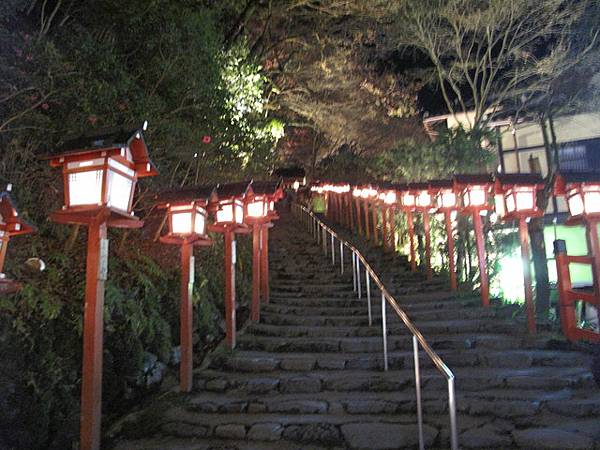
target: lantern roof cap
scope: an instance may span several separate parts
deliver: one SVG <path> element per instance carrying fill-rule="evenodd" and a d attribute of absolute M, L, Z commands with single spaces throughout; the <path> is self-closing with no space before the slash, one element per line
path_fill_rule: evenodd
<path fill-rule="evenodd" d="M 290 167 L 285 167 L 274 169 L 271 174 L 273 176 L 286 179 L 303 179 L 306 175 L 305 169 L 299 166 L 292 166 Z"/>
<path fill-rule="evenodd" d="M 409 183 L 391 183 L 390 186 L 390 188 L 398 191 L 407 191 L 409 188 Z"/>
<path fill-rule="evenodd" d="M 413 182 L 408 184 L 408 186 L 409 190 L 413 191 L 428 190 L 429 188 L 429 183 L 427 182 Z"/>
<path fill-rule="evenodd" d="M 23 220 L 19 215 L 10 193 L 7 191 L 2 191 L 0 194 L 0 213 L 2 221 L 7 224 L 20 224 L 20 230 L 16 231 L 8 231 L 9 236 L 13 236 L 18 235 L 32 233 L 37 231 L 36 227 Z"/>
<path fill-rule="evenodd" d="M 277 181 L 257 181 L 251 180 L 251 186 L 252 190 L 255 195 L 272 195 L 276 194 L 279 189 L 281 189 L 282 183 L 281 179 Z"/>
<path fill-rule="evenodd" d="M 455 184 L 462 185 L 483 185 L 487 184 L 491 185 L 493 182 L 493 178 L 491 174 L 455 174 L 453 178 Z"/>
<path fill-rule="evenodd" d="M 496 181 L 503 185 L 513 185 L 534 186 L 543 185 L 544 181 L 543 177 L 539 174 L 535 173 L 513 173 L 511 174 L 499 173 L 494 176 Z"/>
<path fill-rule="evenodd" d="M 429 181 L 429 185 L 431 189 L 451 189 L 454 187 L 454 183 L 452 179 L 443 180 L 437 179 L 439 180 L 433 180 Z"/>
<path fill-rule="evenodd" d="M 193 202 L 197 201 L 207 203 L 209 200 L 215 189 L 215 185 L 201 185 L 195 186 L 169 189 L 161 191 L 156 197 L 158 207 L 166 207 L 167 204 L 172 203 L 178 203 Z"/>
<path fill-rule="evenodd" d="M 247 195 L 253 193 L 251 181 L 244 181 L 240 182 L 222 184 L 218 184 L 215 188 L 212 194 L 211 200 L 214 201 L 237 197 L 238 198 L 243 198 Z"/>
<path fill-rule="evenodd" d="M 554 193 L 557 195 L 565 195 L 569 185 L 576 184 L 585 184 L 600 185 L 600 172 L 581 172 L 570 171 L 566 172 L 557 172 L 554 183 Z"/>
<path fill-rule="evenodd" d="M 129 147 L 133 160 L 136 165 L 150 165 L 150 171 L 141 171 L 138 176 L 143 177 L 157 175 L 158 173 L 155 166 L 150 159 L 148 149 L 143 134 L 146 126 L 146 122 L 141 126 L 119 126 L 95 130 L 91 132 L 68 138 L 62 145 L 48 155 L 42 158 L 48 160 L 55 160 L 62 157 L 83 155 L 100 151 L 119 150 L 123 147 Z"/>

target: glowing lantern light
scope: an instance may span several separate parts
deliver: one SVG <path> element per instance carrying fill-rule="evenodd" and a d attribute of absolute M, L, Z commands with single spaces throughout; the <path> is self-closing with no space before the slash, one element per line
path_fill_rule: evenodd
<path fill-rule="evenodd" d="M 448 268 L 451 290 L 455 291 L 458 287 L 458 282 L 456 274 L 455 256 L 453 226 L 453 218 L 456 214 L 457 202 L 457 196 L 454 190 L 454 185 L 452 180 L 435 180 L 429 182 L 430 188 L 430 192 L 435 198 L 435 202 L 437 207 L 437 211 L 443 213 L 447 240 L 448 256 Z"/>
<path fill-rule="evenodd" d="M 395 204 L 397 200 L 397 196 L 395 191 L 391 190 L 386 192 L 383 200 L 385 204 L 389 205 L 393 205 Z"/>
<path fill-rule="evenodd" d="M 138 178 L 156 175 L 156 170 L 149 159 L 147 149 L 142 132 L 146 128 L 145 123 L 142 129 L 125 130 L 119 129 L 106 131 L 96 135 L 83 137 L 69 141 L 64 145 L 64 150 L 48 158 L 52 167 L 62 167 L 64 183 L 64 205 L 62 209 L 63 218 L 75 214 L 93 216 L 104 207 L 114 215 L 130 215 L 135 188 Z M 58 213 L 54 213 L 53 219 L 60 222 Z M 80 221 L 70 221 L 74 223 L 85 223 Z"/>
<path fill-rule="evenodd" d="M 490 302 L 489 295 L 489 278 L 487 273 L 486 260 L 486 254 L 483 227 L 481 216 L 491 209 L 488 200 L 488 195 L 493 185 L 493 180 L 491 176 L 487 174 L 478 174 L 474 175 L 454 175 L 454 191 L 460 194 L 462 202 L 461 210 L 463 213 L 472 215 L 477 251 L 480 276 L 480 293 L 483 306 L 489 306 Z"/>

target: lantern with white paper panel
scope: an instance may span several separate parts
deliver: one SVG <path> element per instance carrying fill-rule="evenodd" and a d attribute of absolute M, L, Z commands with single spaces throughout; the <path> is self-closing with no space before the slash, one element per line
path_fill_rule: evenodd
<path fill-rule="evenodd" d="M 576 221 L 581 218 L 595 219 L 600 218 L 600 177 L 597 173 L 589 172 L 569 172 L 567 173 L 559 173 L 556 177 L 554 190 L 555 194 L 564 196 L 567 202 L 571 218 Z"/>
<path fill-rule="evenodd" d="M 420 210 L 429 210 L 432 206 L 432 197 L 429 191 L 429 185 L 426 183 L 411 183 L 410 186 L 410 192 L 414 195 L 416 208 Z"/>
<path fill-rule="evenodd" d="M 20 217 L 10 195 L 11 186 L 10 184 L 6 191 L 0 192 L 0 281 L 6 280 L 3 273 L 4 262 L 9 241 L 12 237 L 35 232 L 35 228 Z M 0 287 L 0 293 L 5 292 L 6 284 Z"/>
<path fill-rule="evenodd" d="M 437 208 L 438 212 L 455 211 L 458 205 L 457 196 L 454 190 L 453 180 L 434 180 L 429 182 L 430 189 L 430 193 L 434 199 L 434 206 Z"/>
<path fill-rule="evenodd" d="M 402 210 L 407 211 L 414 211 L 416 206 L 416 197 L 414 193 L 410 190 L 408 185 L 399 185 L 397 189 L 399 193 L 400 199 L 400 206 Z"/>
<path fill-rule="evenodd" d="M 85 219 L 79 220 L 75 218 L 94 217 L 102 208 L 115 216 L 131 216 L 134 192 L 138 178 L 157 175 L 156 170 L 149 159 L 148 152 L 143 136 L 145 124 L 141 129 L 111 129 L 67 141 L 57 153 L 47 157 L 52 167 L 61 167 L 63 171 L 64 191 L 64 203 L 61 212 L 53 214 L 53 219 L 60 221 L 60 217 L 75 219 L 65 221 L 77 223 L 86 223 Z"/>
<path fill-rule="evenodd" d="M 208 216 L 208 200 L 211 194 L 213 188 L 208 186 L 198 186 L 164 191 L 157 196 L 157 209 L 166 209 L 166 216 L 168 227 L 167 234 L 161 237 L 161 242 L 173 244 L 192 243 L 196 245 L 202 245 L 201 241 L 209 242 L 207 226 Z"/>
<path fill-rule="evenodd" d="M 537 174 L 497 174 L 494 187 L 494 200 L 496 212 L 501 219 L 505 220 L 536 217 L 543 215 L 543 210 L 537 207 L 537 192 L 544 188 L 544 182 L 541 176 Z"/>
<path fill-rule="evenodd" d="M 455 175 L 454 180 L 454 191 L 459 194 L 461 203 L 461 209 L 465 212 L 476 212 L 487 211 L 493 208 L 489 203 L 489 196 L 494 183 L 491 175 L 485 174 L 476 174 L 474 175 Z"/>
<path fill-rule="evenodd" d="M 285 195 L 283 188 L 283 183 L 280 179 L 279 181 L 252 181 L 246 200 L 246 221 L 250 223 L 258 221 L 267 222 L 280 218 L 275 209 L 275 203 L 283 198 Z"/>
<path fill-rule="evenodd" d="M 250 181 L 245 182 L 233 183 L 218 185 L 213 192 L 210 201 L 211 208 L 214 212 L 214 225 L 217 229 L 216 231 L 226 228 L 234 228 L 240 232 L 247 228 L 245 221 L 247 213 L 247 207 L 246 203 L 253 198 Z M 258 213 L 260 208 L 258 202 L 253 207 L 253 213 Z"/>

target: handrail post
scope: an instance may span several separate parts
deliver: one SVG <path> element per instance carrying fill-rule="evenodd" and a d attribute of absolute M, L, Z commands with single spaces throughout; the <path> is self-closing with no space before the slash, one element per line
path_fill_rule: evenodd
<path fill-rule="evenodd" d="M 332 265 L 336 266 L 335 265 L 335 251 L 334 240 L 334 236 L 333 232 L 330 233 L 331 237 L 331 242 L 332 260 Z"/>
<path fill-rule="evenodd" d="M 341 273 L 343 276 L 344 272 L 344 250 L 343 252 L 344 246 L 342 240 L 340 240 L 340 263 Z"/>
<path fill-rule="evenodd" d="M 368 302 L 368 322 L 369 326 L 372 326 L 372 313 L 371 300 L 370 279 L 370 275 L 367 268 L 365 268 L 366 289 Z"/>
<path fill-rule="evenodd" d="M 327 241 L 326 237 L 327 231 L 322 225 L 322 242 L 323 246 L 324 254 L 327 255 Z"/>
<path fill-rule="evenodd" d="M 352 253 L 352 262 L 353 282 L 353 291 L 356 292 L 357 292 L 357 287 L 356 268 L 356 255 L 353 251 Z"/>
<path fill-rule="evenodd" d="M 458 439 L 457 421 L 456 412 L 455 387 L 455 381 L 454 377 L 448 378 L 449 409 L 450 419 L 451 443 L 451 450 L 459 450 Z"/>
<path fill-rule="evenodd" d="M 424 450 L 423 422 L 421 391 L 420 369 L 419 352 L 419 346 L 418 341 L 414 333 L 412 338 L 413 344 L 414 367 L 415 377 L 416 397 L 417 407 L 418 427 L 419 437 L 419 449 Z"/>
<path fill-rule="evenodd" d="M 358 299 L 361 299 L 362 297 L 361 279 L 360 274 L 360 260 L 357 253 L 356 257 L 357 265 L 356 264 L 357 281 Z"/>
<path fill-rule="evenodd" d="M 383 348 L 384 362 L 384 371 L 388 371 L 388 361 L 387 338 L 387 330 L 386 307 L 386 303 L 385 294 L 386 293 L 382 292 L 381 299 L 382 323 Z"/>

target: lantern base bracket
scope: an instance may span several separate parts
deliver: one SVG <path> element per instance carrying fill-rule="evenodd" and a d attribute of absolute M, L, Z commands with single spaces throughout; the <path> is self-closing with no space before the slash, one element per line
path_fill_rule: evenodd
<path fill-rule="evenodd" d="M 110 207 L 95 207 L 79 207 L 56 211 L 50 214 L 50 219 L 55 222 L 63 224 L 72 224 L 89 225 L 100 220 L 106 220 L 108 227 L 123 228 L 141 228 L 144 222 L 137 217 L 125 213 Z"/>

